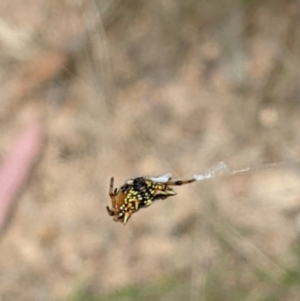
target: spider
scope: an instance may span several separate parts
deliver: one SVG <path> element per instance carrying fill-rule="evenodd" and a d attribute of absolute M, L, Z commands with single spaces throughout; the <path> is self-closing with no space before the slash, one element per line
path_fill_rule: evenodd
<path fill-rule="evenodd" d="M 167 198 L 176 195 L 176 192 L 169 186 L 177 186 L 192 183 L 198 180 L 195 177 L 187 180 L 172 180 L 171 175 L 167 174 L 157 178 L 143 177 L 132 178 L 128 180 L 118 189 L 114 187 L 114 178 L 112 177 L 110 181 L 109 194 L 111 199 L 112 207 L 111 209 L 108 205 L 106 208 L 109 215 L 112 216 L 114 221 L 121 222 L 125 225 L 128 221 L 132 214 L 142 208 L 150 206 L 154 201 Z"/>

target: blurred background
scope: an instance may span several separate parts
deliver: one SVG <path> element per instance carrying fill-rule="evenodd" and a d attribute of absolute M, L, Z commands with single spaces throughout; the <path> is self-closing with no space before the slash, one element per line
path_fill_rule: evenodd
<path fill-rule="evenodd" d="M 41 154 L 14 209 L 13 214 L 1 236 L 0 247 L 0 300 L 94 300 L 204 300 L 291 301 L 300 299 L 300 247 L 298 239 L 300 228 L 300 2 L 295 0 L 222 0 L 217 1 L 191 0 L 140 1 L 136 0 L 52 0 L 2 0 L 0 4 L 0 128 L 0 158 L 4 159 L 21 129 L 37 118 L 41 119 L 45 137 Z M 247 172 L 229 175 L 176 188 L 178 195 L 135 213 L 126 226 L 112 221 L 104 207 L 111 204 L 108 194 L 109 178 L 114 175 L 117 188 L 125 179 L 142 175 L 155 176 L 171 171 L 174 178 L 184 179 L 215 166 L 220 161 L 225 162 L 231 171 L 250 167 Z"/>

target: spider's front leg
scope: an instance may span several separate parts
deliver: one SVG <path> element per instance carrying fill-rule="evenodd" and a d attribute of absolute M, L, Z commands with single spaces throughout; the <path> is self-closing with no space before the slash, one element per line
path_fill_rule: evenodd
<path fill-rule="evenodd" d="M 171 186 L 179 186 L 192 183 L 196 181 L 196 179 L 194 178 L 186 180 L 172 180 L 170 177 L 167 182 L 164 183 L 163 189 L 159 189 L 158 193 L 162 200 L 163 199 L 164 199 L 171 196 L 176 195 L 176 193 Z"/>
<path fill-rule="evenodd" d="M 117 192 L 117 189 L 114 190 L 114 178 L 112 177 L 110 181 L 109 191 L 109 195 L 111 199 L 112 206 L 112 210 L 109 206 L 106 207 L 107 211 L 110 216 L 114 216 L 115 214 L 115 207 L 116 201 L 115 197 Z"/>
<path fill-rule="evenodd" d="M 114 177 L 111 177 L 110 182 L 109 191 L 109 195 L 111 198 L 115 195 L 114 192 L 114 187 L 113 189 L 114 185 Z"/>
<path fill-rule="evenodd" d="M 162 199 L 164 200 L 165 199 L 171 196 L 173 196 L 177 194 L 173 189 L 171 186 L 179 186 L 192 183 L 196 181 L 196 179 L 194 178 L 186 180 L 172 180 L 170 176 L 167 181 L 163 183 L 159 184 L 157 184 L 157 187 L 155 192 L 154 195 L 155 200 Z"/>

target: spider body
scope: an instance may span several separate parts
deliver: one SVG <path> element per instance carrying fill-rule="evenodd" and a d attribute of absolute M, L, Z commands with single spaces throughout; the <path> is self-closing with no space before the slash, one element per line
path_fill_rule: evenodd
<path fill-rule="evenodd" d="M 182 180 L 172 181 L 170 175 L 167 175 L 157 178 L 139 177 L 130 179 L 125 182 L 125 184 L 118 189 L 114 187 L 114 178 L 111 178 L 110 182 L 109 195 L 111 199 L 112 207 L 106 207 L 109 215 L 112 216 L 114 221 L 122 222 L 126 224 L 132 214 L 142 208 L 150 206 L 154 201 L 176 195 L 176 192 L 169 186 L 178 186 L 196 181 L 196 179 Z"/>

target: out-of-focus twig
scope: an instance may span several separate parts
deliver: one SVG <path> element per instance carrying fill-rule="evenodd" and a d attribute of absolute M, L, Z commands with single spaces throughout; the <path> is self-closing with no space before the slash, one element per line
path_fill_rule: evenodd
<path fill-rule="evenodd" d="M 29 124 L 29 125 L 20 135 L 10 150 L 7 156 L 0 167 L 0 231 L 3 230 L 8 218 L 11 208 L 29 176 L 30 171 L 33 165 L 36 161 L 40 153 L 42 144 L 43 136 L 42 124 L 40 120 L 35 120 Z"/>

